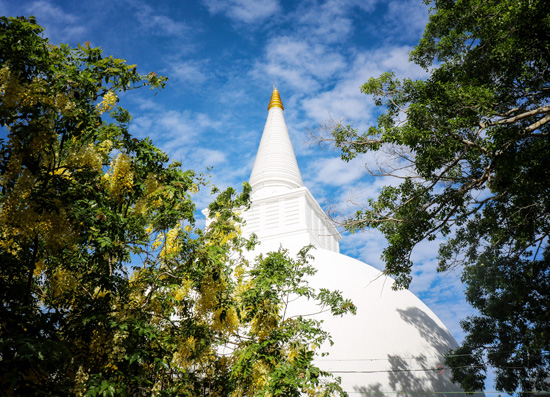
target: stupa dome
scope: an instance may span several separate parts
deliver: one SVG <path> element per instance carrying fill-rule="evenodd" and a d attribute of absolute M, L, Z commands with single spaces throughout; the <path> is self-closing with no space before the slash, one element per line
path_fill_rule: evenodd
<path fill-rule="evenodd" d="M 322 249 L 310 251 L 315 258 L 312 262 L 317 271 L 310 284 L 315 287 L 342 291 L 345 298 L 351 299 L 357 308 L 357 314 L 334 317 L 327 313 L 315 317 L 324 320 L 323 328 L 332 335 L 334 346 L 325 346 L 330 355 L 318 359 L 317 363 L 322 369 L 342 378 L 342 387 L 352 396 L 435 396 L 439 395 L 464 396 L 459 387 L 450 381 L 450 370 L 444 368 L 443 358 L 449 349 L 457 347 L 457 343 L 445 326 L 429 308 L 408 290 L 392 291 L 393 280 L 382 275 L 380 271 L 362 262 L 342 254 Z M 296 304 L 292 309 L 294 313 L 315 312 L 309 301 Z"/>

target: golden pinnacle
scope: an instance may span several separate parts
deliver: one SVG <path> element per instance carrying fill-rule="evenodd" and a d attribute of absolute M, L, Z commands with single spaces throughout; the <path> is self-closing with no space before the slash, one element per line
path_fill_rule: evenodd
<path fill-rule="evenodd" d="M 284 109 L 278 90 L 274 87 L 269 104 L 267 108 L 267 110 L 269 110 L 273 107 L 278 107 L 284 110 Z"/>

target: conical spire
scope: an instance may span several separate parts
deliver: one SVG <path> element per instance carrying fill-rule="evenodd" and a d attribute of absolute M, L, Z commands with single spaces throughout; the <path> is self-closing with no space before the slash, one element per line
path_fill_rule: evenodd
<path fill-rule="evenodd" d="M 282 192 L 303 186 L 303 183 L 286 125 L 283 114 L 284 108 L 278 90 L 274 87 L 268 107 L 268 115 L 250 179 L 253 196 L 258 197 L 270 194 Z"/>
<path fill-rule="evenodd" d="M 243 235 L 248 236 L 255 234 L 262 243 L 264 252 L 276 250 L 281 246 L 294 250 L 312 244 L 319 248 L 339 252 L 339 241 L 341 236 L 307 188 L 303 184 L 301 176 L 283 115 L 283 105 L 278 90 L 274 87 L 268 107 L 268 115 L 250 179 L 250 184 L 252 188 L 251 205 L 243 214 Z"/>

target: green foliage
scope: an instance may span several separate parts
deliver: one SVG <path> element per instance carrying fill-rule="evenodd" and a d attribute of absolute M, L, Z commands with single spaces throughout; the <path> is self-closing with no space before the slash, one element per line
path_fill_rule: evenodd
<path fill-rule="evenodd" d="M 232 376 L 239 389 L 255 390 L 254 395 L 281 395 L 285 396 L 320 395 L 345 394 L 336 383 L 326 383 L 321 379 L 330 375 L 320 370 L 312 362 L 317 350 L 327 341 L 331 342 L 329 334 L 322 330 L 320 320 L 288 315 L 289 303 L 301 299 L 313 299 L 319 302 L 320 310 L 330 310 L 334 314 L 340 315 L 350 312 L 355 314 L 355 307 L 350 301 L 345 299 L 337 292 L 331 292 L 326 290 L 316 291 L 307 284 L 307 278 L 317 272 L 308 262 L 312 257 L 308 253 L 310 246 L 300 251 L 296 260 L 292 259 L 286 251 L 273 252 L 265 257 L 260 256 L 254 265 L 244 273 L 244 282 L 240 283 L 242 290 L 240 312 L 243 319 L 251 326 L 250 333 L 235 352 L 237 362 Z M 262 388 L 257 388 L 258 381 L 265 382 Z M 267 379 L 268 372 L 274 374 Z M 309 344 L 301 343 L 308 339 Z"/>
<path fill-rule="evenodd" d="M 303 391 L 315 395 L 334 395 L 340 387 L 313 364 L 314 350 L 328 338 L 318 322 L 285 318 L 281 311 L 285 294 L 296 293 L 320 300 L 322 306 L 329 305 L 337 315 L 353 310 L 353 305 L 336 293 L 317 293 L 306 287 L 305 276 L 313 272 L 303 253 L 296 261 L 279 252 L 250 265 L 243 254 L 244 248 L 254 244 L 239 237 L 238 211 L 247 206 L 250 188 L 247 184 L 240 195 L 232 189 L 220 192 L 209 208 L 213 220 L 204 231 L 195 227 L 193 196 L 205 183 L 201 175 L 185 170 L 154 146 L 149 139 L 138 140 L 128 133 L 129 113 L 117 105 L 119 92 L 146 86 L 162 89 L 167 79 L 153 73 L 138 75 L 136 67 L 114 57 L 104 57 L 99 48 L 54 46 L 40 36 L 42 29 L 33 18 L 0 18 L 0 124 L 8 134 L 0 144 L 0 395 L 36 395 L 123 396 L 152 395 L 211 396 L 298 395 Z"/>
<path fill-rule="evenodd" d="M 362 153 L 381 150 L 396 156 L 393 168 L 380 170 L 383 175 L 395 174 L 405 179 L 400 185 L 383 187 L 378 197 L 349 219 L 346 226 L 352 232 L 371 227 L 379 229 L 389 241 L 383 253 L 386 274 L 396 278 L 398 288 L 407 288 L 411 280 L 411 252 L 418 243 L 441 236 L 448 238 L 439 248 L 439 271 L 462 266 L 467 300 L 481 313 L 464 321 L 467 338 L 458 351 L 461 355 L 447 361 L 457 367 L 452 376 L 467 390 L 482 389 L 487 366 L 497 367 L 496 385 L 499 390 L 527 392 L 550 389 L 550 336 L 548 329 L 549 280 L 550 276 L 548 238 L 550 230 L 550 139 L 550 17 L 547 2 L 540 0 L 503 1 L 459 0 L 435 0 L 423 37 L 410 55 L 411 59 L 431 73 L 426 80 L 397 79 L 391 71 L 362 85 L 363 93 L 372 95 L 376 104 L 385 108 L 377 123 L 362 134 L 350 126 L 337 125 L 332 134 L 343 160 L 348 161 Z"/>

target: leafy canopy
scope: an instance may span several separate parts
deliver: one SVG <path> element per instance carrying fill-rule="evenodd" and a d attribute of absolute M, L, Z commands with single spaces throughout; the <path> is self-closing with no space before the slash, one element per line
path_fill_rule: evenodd
<path fill-rule="evenodd" d="M 294 260 L 284 250 L 249 262 L 243 250 L 254 243 L 240 238 L 237 210 L 247 206 L 250 187 L 246 184 L 239 195 L 232 189 L 219 193 L 209 208 L 213 220 L 205 231 L 195 226 L 193 194 L 206 185 L 202 176 L 183 169 L 146 139 L 136 139 L 128 133 L 130 114 L 118 105 L 119 93 L 141 87 L 162 88 L 167 80 L 153 73 L 141 75 L 123 60 L 104 56 L 99 48 L 50 45 L 34 18 L 0 18 L 0 124 L 8 135 L 0 144 L 0 395 L 49 395 L 110 396 L 141 395 L 284 396 L 345 394 L 329 375 L 319 370 L 312 361 L 322 344 L 330 339 L 318 321 L 285 317 L 284 307 L 289 295 L 318 300 L 321 306 L 339 315 L 354 310 L 353 305 L 338 294 L 308 288 L 305 278 L 313 272 L 306 249 Z"/>
<path fill-rule="evenodd" d="M 549 390 L 550 375 L 550 254 L 548 240 L 550 229 L 550 17 L 547 0 L 427 0 L 432 5 L 430 17 L 421 40 L 409 57 L 430 73 L 426 80 L 399 79 L 390 71 L 362 85 L 362 92 L 372 95 L 376 104 L 385 108 L 376 125 L 361 133 L 350 126 L 339 124 L 334 128 L 332 138 L 346 162 L 363 153 L 380 151 L 394 158 L 393 164 L 372 173 L 379 175 L 393 175 L 403 179 L 401 184 L 382 188 L 380 194 L 347 220 L 346 226 L 351 232 L 375 227 L 384 234 L 389 244 L 382 254 L 386 274 L 396 278 L 398 288 L 407 288 L 411 280 L 411 253 L 418 243 L 441 236 L 447 238 L 438 251 L 439 271 L 462 266 L 467 299 L 480 313 L 462 322 L 468 337 L 447 363 L 456 368 L 453 377 L 467 390 L 482 390 L 487 366 L 496 367 L 496 388 L 503 391 Z"/>

